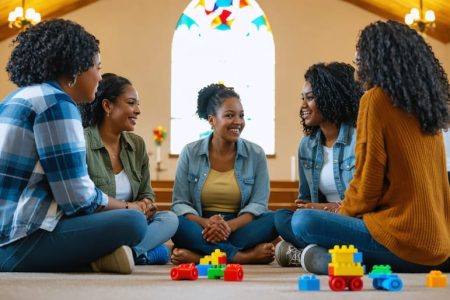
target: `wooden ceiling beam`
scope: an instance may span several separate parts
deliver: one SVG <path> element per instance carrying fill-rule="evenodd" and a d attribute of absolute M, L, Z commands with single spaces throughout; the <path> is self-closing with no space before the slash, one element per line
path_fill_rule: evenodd
<path fill-rule="evenodd" d="M 70 12 L 78 9 L 85 6 L 98 1 L 99 0 L 75 0 L 77 1 L 67 2 L 66 3 L 56 7 L 48 7 L 45 11 L 40 10 L 40 8 L 36 8 L 36 11 L 40 12 L 42 11 L 42 18 L 43 20 L 60 17 Z M 9 23 L 2 20 L 0 24 L 0 41 L 10 38 L 18 34 L 19 30 L 14 28 L 9 28 Z"/>
<path fill-rule="evenodd" d="M 393 11 L 389 11 L 380 7 L 373 3 L 369 3 L 368 1 L 354 0 L 341 0 L 347 2 L 368 11 L 373 13 L 385 19 L 395 20 L 404 23 L 404 16 L 397 14 Z M 447 24 L 442 23 L 437 20 L 436 27 L 428 30 L 426 34 L 429 36 L 434 38 L 444 43 L 450 43 L 450 28 Z"/>

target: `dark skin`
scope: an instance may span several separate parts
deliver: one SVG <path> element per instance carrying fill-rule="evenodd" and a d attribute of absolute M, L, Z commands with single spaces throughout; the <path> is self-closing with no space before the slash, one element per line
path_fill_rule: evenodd
<path fill-rule="evenodd" d="M 223 104 L 217 111 L 215 116 L 210 115 L 208 121 L 215 130 L 209 146 L 209 157 L 211 168 L 218 171 L 223 172 L 233 170 L 236 154 L 236 143 L 245 124 L 244 116 L 242 106 L 239 99 L 235 98 L 229 98 L 224 100 Z M 190 220 L 199 224 L 203 228 L 202 235 L 205 240 L 214 244 L 219 242 L 228 240 L 230 234 L 254 220 L 254 215 L 249 213 L 244 213 L 233 219 L 227 221 L 220 215 L 214 215 L 209 218 L 205 218 L 192 214 L 186 214 L 185 217 Z M 274 246 L 270 243 L 264 243 L 245 251 L 239 251 L 234 257 L 233 262 L 242 264 L 255 263 L 267 263 L 273 260 L 274 256 Z M 174 264 L 178 264 L 188 262 L 193 262 L 198 263 L 202 255 L 186 249 L 181 249 L 175 248 L 173 252 L 171 259 Z"/>
<path fill-rule="evenodd" d="M 102 123 L 98 124 L 100 136 L 107 151 L 108 152 L 114 174 L 120 173 L 123 169 L 123 165 L 120 159 L 121 145 L 120 141 L 121 133 L 124 131 L 133 131 L 136 119 L 140 112 L 137 92 L 130 84 L 124 88 L 124 92 L 120 95 L 119 95 L 114 103 L 105 98 L 102 102 L 102 107 L 106 116 L 109 112 L 109 116 L 103 118 Z M 150 220 L 157 210 L 157 206 L 149 199 L 145 198 L 138 201 L 127 202 L 129 209 L 136 209 L 144 213 L 146 217 Z M 126 205 L 123 201 L 114 199 L 121 209 Z"/>
<path fill-rule="evenodd" d="M 323 119 L 322 115 L 316 106 L 315 97 L 312 92 L 312 88 L 310 83 L 306 81 L 303 88 L 302 99 L 301 104 L 301 117 L 306 116 L 305 123 L 309 126 L 319 126 L 322 133 L 323 139 L 323 145 L 330 148 L 334 145 L 339 134 L 339 127 L 335 124 L 327 121 Z M 332 212 L 336 212 L 340 206 L 336 203 L 312 203 L 309 201 L 301 199 L 296 199 L 295 203 L 298 209 L 315 209 L 324 210 Z M 303 111 L 308 112 L 305 114 L 302 113 Z"/>

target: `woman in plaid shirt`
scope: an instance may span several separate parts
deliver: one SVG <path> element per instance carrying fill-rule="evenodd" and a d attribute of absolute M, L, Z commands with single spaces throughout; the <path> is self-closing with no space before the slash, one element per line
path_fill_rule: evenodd
<path fill-rule="evenodd" d="M 88 175 L 84 134 L 77 103 L 93 101 L 100 77 L 99 41 L 81 26 L 73 22 L 59 19 L 55 19 L 37 24 L 20 33 L 14 42 L 14 48 L 6 68 L 10 78 L 19 88 L 0 103 L 0 204 L 0 271 L 35 272 L 50 272 L 71 271 L 90 265 L 94 271 L 131 273 L 134 266 L 131 247 L 139 243 L 144 236 L 147 228 L 146 215 L 150 210 L 149 200 L 126 203 L 109 197 L 95 186 Z"/>

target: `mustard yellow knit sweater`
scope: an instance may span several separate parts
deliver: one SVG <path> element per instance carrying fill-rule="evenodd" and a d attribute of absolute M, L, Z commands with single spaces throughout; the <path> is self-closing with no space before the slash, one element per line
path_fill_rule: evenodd
<path fill-rule="evenodd" d="M 365 93 L 361 100 L 357 124 L 357 137 L 355 150 L 356 160 L 356 169 L 339 213 L 350 216 L 363 218 L 364 222 L 373 238 L 401 258 L 410 262 L 425 265 L 438 265 L 450 257 L 450 194 L 445 161 L 445 153 L 442 134 L 436 135 L 425 134 L 421 129 L 418 119 L 394 106 L 389 97 L 381 88 L 373 88 Z"/>

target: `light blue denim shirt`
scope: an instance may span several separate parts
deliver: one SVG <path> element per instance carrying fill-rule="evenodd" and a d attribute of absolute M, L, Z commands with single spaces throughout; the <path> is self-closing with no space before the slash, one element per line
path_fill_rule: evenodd
<path fill-rule="evenodd" d="M 201 192 L 210 170 L 209 154 L 208 149 L 209 142 L 212 137 L 212 133 L 210 136 L 186 145 L 183 149 L 178 159 L 173 193 L 173 199 L 172 210 L 178 215 L 184 215 L 189 213 L 202 216 L 201 197 Z M 241 208 L 238 214 L 249 213 L 257 216 L 267 211 L 269 195 L 270 191 L 268 169 L 265 153 L 261 147 L 249 141 L 240 138 L 237 142 L 237 149 L 234 167 L 235 174 L 241 193 Z"/>
<path fill-rule="evenodd" d="M 326 202 L 325 198 L 319 191 L 320 174 L 323 166 L 323 156 L 322 134 L 320 128 L 313 136 L 306 136 L 302 139 L 298 150 L 299 172 L 299 199 L 308 200 L 312 202 Z M 356 137 L 356 129 L 348 124 L 342 123 L 340 128 L 338 137 L 333 147 L 333 173 L 337 189 L 340 199 L 344 199 L 345 192 L 353 176 L 355 168 L 355 156 L 354 152 Z"/>

